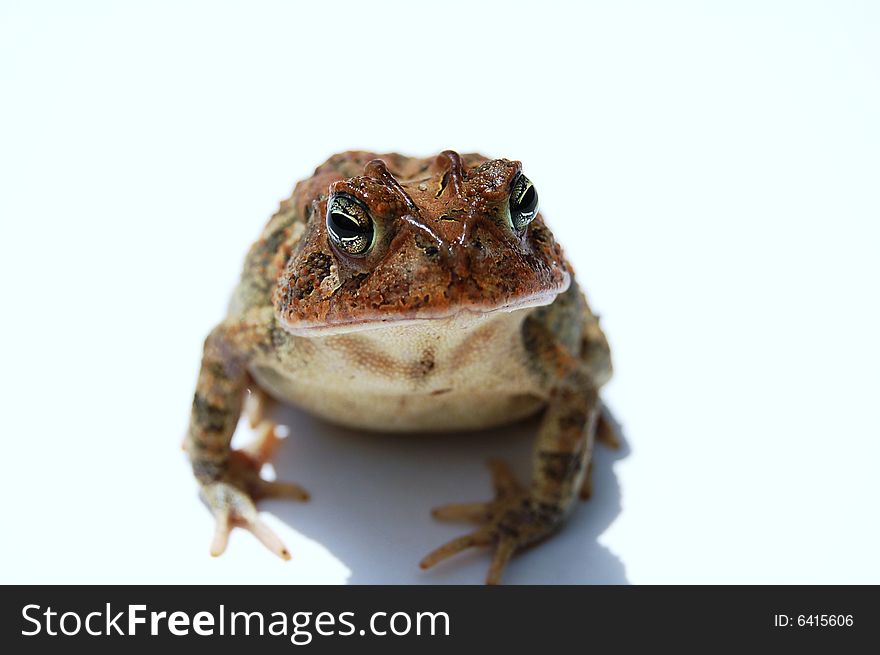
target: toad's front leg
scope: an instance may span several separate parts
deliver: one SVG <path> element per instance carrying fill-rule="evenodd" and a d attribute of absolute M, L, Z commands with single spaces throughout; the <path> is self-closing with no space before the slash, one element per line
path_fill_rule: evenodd
<path fill-rule="evenodd" d="M 563 356 L 568 371 L 558 377 L 551 394 L 536 443 L 533 459 L 533 471 L 531 487 L 520 486 L 504 463 L 493 461 L 490 465 L 496 497 L 491 502 L 447 505 L 433 510 L 435 518 L 474 521 L 482 525 L 476 531 L 447 543 L 426 556 L 420 564 L 422 568 L 427 568 L 469 547 L 496 544 L 486 583 L 498 584 L 506 564 L 516 550 L 547 537 L 560 527 L 578 495 L 587 473 L 600 406 L 597 392 L 587 372 L 576 362 Z"/>
<path fill-rule="evenodd" d="M 270 497 L 283 497 L 306 501 L 308 494 L 297 485 L 263 480 L 259 471 L 271 454 L 274 437 L 273 426 L 265 421 L 258 429 L 258 441 L 245 449 L 234 450 L 229 446 L 239 419 L 248 382 L 247 363 L 253 356 L 271 344 L 274 319 L 270 308 L 253 310 L 241 318 L 224 321 L 206 339 L 201 367 L 193 403 L 190 424 L 185 446 L 191 460 L 193 471 L 201 486 L 202 494 L 215 517 L 216 525 L 211 554 L 218 557 L 225 549 L 232 527 L 243 527 L 249 530 L 270 550 L 284 559 L 289 559 L 290 555 L 278 536 L 260 519 L 254 501 Z"/>

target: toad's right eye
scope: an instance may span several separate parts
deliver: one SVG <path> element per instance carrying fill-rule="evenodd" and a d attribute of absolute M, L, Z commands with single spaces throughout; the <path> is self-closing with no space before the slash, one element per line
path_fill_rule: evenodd
<path fill-rule="evenodd" d="M 340 193 L 332 195 L 328 202 L 326 225 L 331 242 L 342 251 L 350 255 L 365 255 L 373 245 L 375 230 L 369 211 L 363 202 L 352 196 Z"/>

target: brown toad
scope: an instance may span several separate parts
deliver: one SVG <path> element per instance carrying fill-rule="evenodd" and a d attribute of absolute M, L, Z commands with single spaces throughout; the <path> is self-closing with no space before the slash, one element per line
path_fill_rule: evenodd
<path fill-rule="evenodd" d="M 195 475 L 217 522 L 212 555 L 223 553 L 232 526 L 247 527 L 271 550 L 287 560 L 289 553 L 276 535 L 260 520 L 253 501 L 267 497 L 308 498 L 296 484 L 264 481 L 259 474 L 275 443 L 274 426 L 260 409 L 269 396 L 346 426 L 373 431 L 444 431 L 477 429 L 513 422 L 542 410 L 530 486 L 520 485 L 502 462 L 489 462 L 497 497 L 493 501 L 442 506 L 432 512 L 436 518 L 478 522 L 476 531 L 438 548 L 420 562 L 424 569 L 467 547 L 495 544 L 487 583 L 497 583 L 510 556 L 519 548 L 547 537 L 562 524 L 577 495 L 588 497 L 592 445 L 596 437 L 613 444 L 616 438 L 597 394 L 612 374 L 608 344 L 557 243 L 537 210 L 538 194 L 518 162 L 447 151 L 427 159 L 352 151 L 333 156 L 283 202 L 249 252 L 227 316 L 206 339 L 186 445 Z M 240 451 L 229 446 L 249 388 L 252 426 L 258 427 L 258 442 Z"/>

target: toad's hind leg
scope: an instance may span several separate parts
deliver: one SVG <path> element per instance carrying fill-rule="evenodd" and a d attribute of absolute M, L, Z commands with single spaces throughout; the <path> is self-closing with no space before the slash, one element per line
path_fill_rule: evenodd
<path fill-rule="evenodd" d="M 248 376 L 248 395 L 245 401 L 244 412 L 250 427 L 255 429 L 266 420 L 273 407 L 274 403 L 273 399 L 261 388 L 251 376 Z"/>
<path fill-rule="evenodd" d="M 246 456 L 252 466 L 259 473 L 264 465 L 271 462 L 282 440 L 278 435 L 278 424 L 268 416 L 276 402 L 252 380 L 249 386 L 249 394 L 245 402 L 245 413 L 249 424 L 255 431 L 254 439 L 238 451 L 238 456 Z M 309 499 L 309 493 L 297 484 L 260 479 L 256 494 L 261 498 L 287 498 L 304 501 Z"/>
<path fill-rule="evenodd" d="M 596 432 L 596 441 L 613 450 L 620 449 L 622 442 L 622 436 L 619 428 L 611 414 L 609 409 L 603 404 L 597 421 Z"/>
<path fill-rule="evenodd" d="M 280 442 L 277 432 L 278 424 L 269 417 L 275 401 L 249 376 L 248 393 L 244 405 L 244 413 L 248 421 L 249 426 L 255 431 L 255 437 L 248 445 L 244 446 L 243 451 L 262 464 L 268 463 L 274 455 Z"/>
<path fill-rule="evenodd" d="M 613 450 L 618 450 L 621 446 L 621 437 L 620 432 L 607 407 L 603 405 L 597 421 L 594 440 Z M 592 495 L 592 484 L 593 458 L 591 457 L 587 466 L 587 470 L 582 484 L 580 490 L 579 495 L 582 500 L 588 500 Z"/>

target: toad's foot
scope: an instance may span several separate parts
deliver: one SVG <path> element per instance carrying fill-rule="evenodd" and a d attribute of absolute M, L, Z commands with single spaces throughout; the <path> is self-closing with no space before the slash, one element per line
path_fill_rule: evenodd
<path fill-rule="evenodd" d="M 542 503 L 534 498 L 529 490 L 521 486 L 505 463 L 498 460 L 490 460 L 489 466 L 496 495 L 495 500 L 488 502 L 445 505 L 432 510 L 432 516 L 442 520 L 463 520 L 483 524 L 476 531 L 453 540 L 431 552 L 420 563 L 421 568 L 426 569 L 451 556 L 471 547 L 495 544 L 495 550 L 486 581 L 487 584 L 498 584 L 507 563 L 516 550 L 542 539 L 552 533 L 559 524 L 560 516 L 556 507 Z"/>
<path fill-rule="evenodd" d="M 241 527 L 250 531 L 271 551 L 283 559 L 290 559 L 290 553 L 278 536 L 260 518 L 254 502 L 264 498 L 286 498 L 301 501 L 308 500 L 309 494 L 300 486 L 290 483 L 264 480 L 260 475 L 261 468 L 271 457 L 278 443 L 274 424 L 264 418 L 258 425 L 258 437 L 253 443 L 240 450 L 234 450 L 230 454 L 227 468 L 222 478 L 203 485 L 202 494 L 215 517 L 215 533 L 211 548 L 211 556 L 219 556 L 225 551 L 231 530 L 235 527 Z"/>

